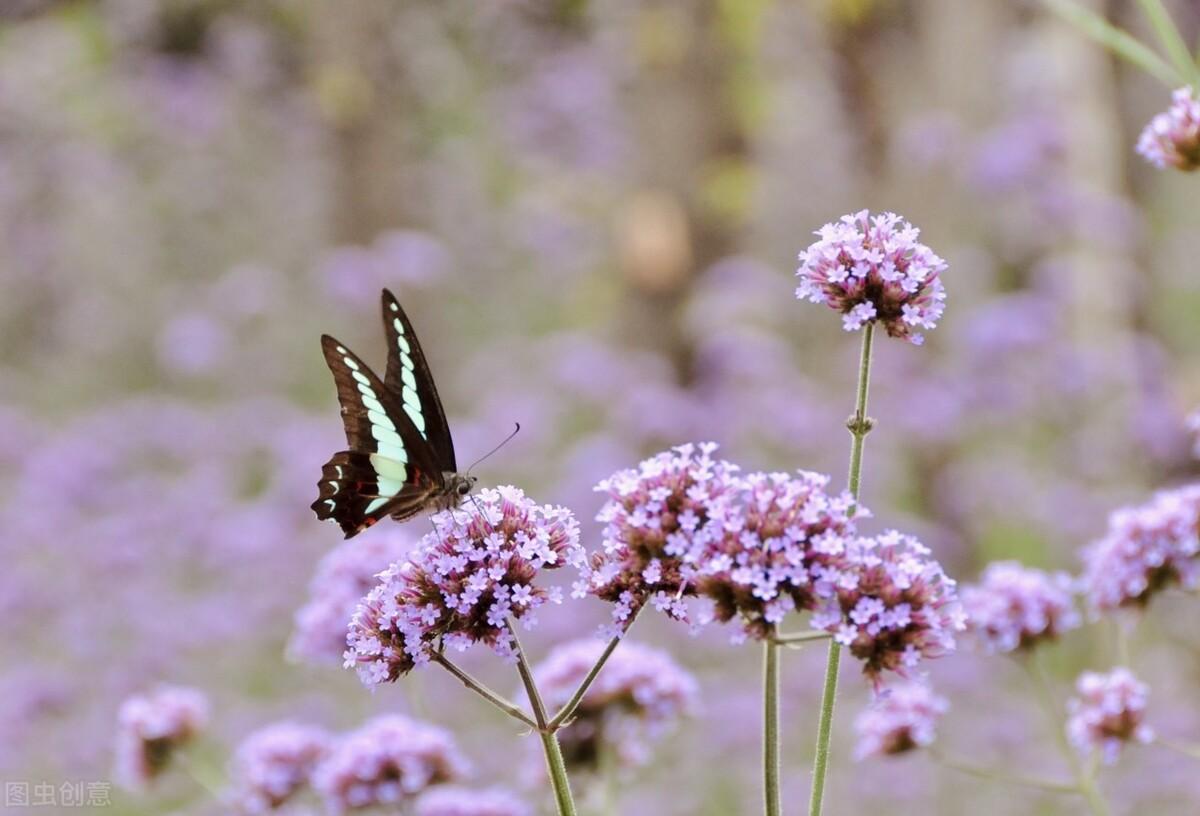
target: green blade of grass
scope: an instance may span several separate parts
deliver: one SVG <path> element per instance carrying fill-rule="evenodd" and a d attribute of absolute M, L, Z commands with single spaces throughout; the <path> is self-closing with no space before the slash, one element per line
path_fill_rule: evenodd
<path fill-rule="evenodd" d="M 1148 19 L 1166 53 L 1177 71 L 1191 84 L 1195 85 L 1197 81 L 1197 64 L 1179 30 L 1161 0 L 1138 0 L 1143 12 Z"/>
<path fill-rule="evenodd" d="M 1150 48 L 1092 11 L 1079 5 L 1071 0 L 1043 0 L 1048 8 L 1070 24 L 1078 28 L 1086 35 L 1124 59 L 1162 81 L 1172 88 L 1190 81 L 1190 76 L 1184 77 Z"/>

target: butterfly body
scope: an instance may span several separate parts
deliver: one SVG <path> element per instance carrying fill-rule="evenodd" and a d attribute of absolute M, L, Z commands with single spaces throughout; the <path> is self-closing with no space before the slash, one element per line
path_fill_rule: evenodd
<path fill-rule="evenodd" d="M 382 298 L 384 324 L 389 346 L 386 374 L 382 380 L 346 346 L 328 335 L 322 337 L 322 348 L 336 384 L 349 449 L 336 454 L 323 466 L 319 497 L 311 505 L 318 518 L 335 520 L 349 539 L 386 516 L 401 521 L 423 512 L 452 509 L 466 499 L 475 483 L 475 477 L 457 472 L 453 443 L 434 381 L 410 322 L 392 294 L 385 289 Z"/>

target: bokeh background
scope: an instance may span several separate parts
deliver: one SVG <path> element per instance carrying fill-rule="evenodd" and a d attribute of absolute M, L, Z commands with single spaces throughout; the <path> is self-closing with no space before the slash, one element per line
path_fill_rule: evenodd
<path fill-rule="evenodd" d="M 421 334 L 466 462 L 495 445 L 519 420 L 523 431 L 477 473 L 574 508 L 595 545 L 596 480 L 670 444 L 710 438 L 747 469 L 808 467 L 844 480 L 857 341 L 830 311 L 793 300 L 795 257 L 822 223 L 859 208 L 900 211 L 947 262 L 948 314 L 921 349 L 889 340 L 878 345 L 863 496 L 881 524 L 920 533 L 953 575 L 971 581 L 994 558 L 1077 571 L 1079 548 L 1102 532 L 1109 509 L 1200 473 L 1183 420 L 1200 402 L 1200 219 L 1195 178 L 1150 169 L 1132 151 L 1138 129 L 1168 102 L 1168 89 L 1116 62 L 1034 3 L 1009 0 L 570 0 L 324 3 L 313 0 L 6 0 L 0 13 L 0 780 L 108 780 L 115 712 L 123 697 L 165 680 L 200 687 L 213 697 L 214 727 L 205 749 L 216 766 L 247 731 L 283 716 L 348 729 L 373 712 L 407 710 L 454 728 L 482 783 L 521 784 L 522 739 L 504 719 L 431 670 L 370 695 L 343 669 L 287 658 L 287 645 L 318 561 L 341 537 L 309 512 L 321 463 L 343 444 L 334 393 L 317 341 L 328 331 L 382 367 L 378 290 L 396 290 Z M 623 813 L 730 814 L 757 809 L 759 654 L 718 632 L 698 638 L 648 617 L 636 637 L 664 648 L 701 679 L 703 707 L 624 788 Z M 1080 801 L 984 783 L 941 768 L 925 755 L 853 764 L 851 719 L 869 695 L 852 662 L 845 662 L 829 800 L 834 813 L 1077 813 Z M 1050 772 L 1065 767 L 1017 666 L 967 649 L 931 665 L 933 682 L 953 705 L 939 736 L 943 751 L 967 761 Z M 1194 597 L 1159 600 L 1133 641 L 1133 667 L 1152 687 L 1148 722 L 1181 740 L 1200 734 L 1200 643 Z M 1194 762 L 1151 746 L 1132 749 L 1101 781 L 1120 812 L 1196 813 L 1200 782 Z M 824 648 L 786 654 L 785 798 L 795 810 L 806 796 Z M 1078 671 L 1112 664 L 1112 626 L 1078 630 L 1046 655 L 1063 692 Z M 181 776 L 140 798 L 113 791 L 116 813 L 221 813 L 201 787 Z M 583 600 L 550 617 L 527 644 L 536 652 L 594 630 L 608 610 Z M 516 688 L 509 669 L 483 653 L 466 663 L 501 688 Z M 1139 32 L 1134 2 L 1092 3 Z M 1192 41 L 1200 28 L 1194 3 L 1170 3 Z M 428 529 L 418 523 L 365 536 L 414 538 Z"/>

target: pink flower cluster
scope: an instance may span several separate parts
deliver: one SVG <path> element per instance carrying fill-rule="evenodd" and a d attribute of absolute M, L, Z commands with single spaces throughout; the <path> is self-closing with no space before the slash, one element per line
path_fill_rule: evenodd
<path fill-rule="evenodd" d="M 1182 87 L 1173 92 L 1171 105 L 1166 111 L 1155 116 L 1144 128 L 1137 142 L 1137 152 L 1151 163 L 1160 168 L 1172 167 L 1184 171 L 1192 171 L 1200 167 L 1200 103 L 1191 87 Z"/>
<path fill-rule="evenodd" d="M 375 719 L 338 740 L 327 757 L 313 772 L 312 784 L 322 798 L 328 811 L 334 814 L 380 806 L 394 806 L 423 791 L 428 786 L 456 780 L 468 771 L 468 764 L 459 752 L 449 731 L 398 715 L 386 715 Z"/>
<path fill-rule="evenodd" d="M 416 816 L 533 816 L 534 810 L 526 803 L 507 790 L 497 788 L 480 790 L 475 790 L 453 787 L 438 787 L 421 796 L 417 803 L 415 811 Z"/>
<path fill-rule="evenodd" d="M 1071 577 L 1064 573 L 1049 574 L 1040 570 L 1025 567 L 1017 562 L 994 562 L 985 569 L 980 584 L 963 587 L 962 602 L 966 614 L 968 630 L 980 641 L 989 653 L 1003 653 L 1032 648 L 1040 642 L 1057 638 L 1062 633 L 1080 625 L 1080 617 L 1075 608 Z"/>
<path fill-rule="evenodd" d="M 168 768 L 174 753 L 193 739 L 209 722 L 209 704 L 201 691 L 185 687 L 163 685 L 147 695 L 134 696 L 126 700 L 119 709 L 115 756 L 115 780 L 132 791 L 144 788 Z"/>
<path fill-rule="evenodd" d="M 814 611 L 813 626 L 831 633 L 865 663 L 864 671 L 876 681 L 881 671 L 913 667 L 923 657 L 935 657 L 955 648 L 954 632 L 964 627 L 954 584 L 917 540 L 892 532 L 871 539 L 858 536 L 854 521 L 870 514 L 847 493 L 829 496 L 827 476 L 809 472 L 740 475 L 735 465 L 712 458 L 716 445 L 683 446 L 642 462 L 638 469 L 620 472 L 598 486 L 611 496 L 598 517 L 607 524 L 603 551 L 591 559 L 576 594 L 591 593 L 618 604 L 613 619 L 619 624 L 648 599 L 671 617 L 696 623 L 739 620 L 742 634 L 761 639 L 771 636 L 788 611 Z M 710 613 L 690 615 L 684 599 L 697 596 L 710 604 Z"/>
<path fill-rule="evenodd" d="M 584 697 L 567 727 L 560 732 L 560 742 L 569 767 L 595 769 L 606 746 L 614 750 L 617 759 L 626 766 L 640 765 L 647 761 L 651 742 L 662 735 L 683 716 L 694 712 L 700 690 L 695 678 L 663 652 L 626 640 L 615 650 Z M 548 706 L 557 709 L 568 702 L 581 682 L 598 660 L 606 644 L 594 638 L 567 643 L 555 649 L 534 671 L 536 681 Z"/>
<path fill-rule="evenodd" d="M 291 722 L 280 722 L 254 732 L 240 744 L 231 761 L 230 773 L 233 783 L 229 802 L 237 812 L 248 814 L 268 813 L 278 809 L 309 783 L 315 769 L 331 751 L 333 740 L 329 733 L 318 727 Z"/>
<path fill-rule="evenodd" d="M 823 578 L 832 588 L 832 595 L 823 601 L 811 621 L 814 628 L 827 631 L 864 664 L 864 673 L 878 685 L 883 670 L 902 672 L 917 666 L 923 658 L 940 657 L 956 648 L 955 633 L 965 628 L 965 616 L 958 600 L 954 581 L 946 576 L 940 565 L 930 557 L 930 550 L 913 537 L 890 531 L 875 537 L 862 537 L 852 540 L 836 563 L 823 569 Z"/>
<path fill-rule="evenodd" d="M 346 649 L 347 627 L 360 601 L 378 582 L 377 576 L 391 564 L 402 559 L 413 549 L 416 542 L 415 536 L 404 528 L 393 525 L 384 533 L 343 543 L 328 553 L 320 562 L 310 585 L 310 597 L 307 603 L 296 612 L 293 632 L 288 645 L 288 654 L 293 658 L 312 663 L 335 663 L 341 659 Z"/>
<path fill-rule="evenodd" d="M 945 699 L 935 694 L 929 686 L 921 682 L 910 681 L 893 684 L 876 696 L 869 707 L 863 710 L 856 719 L 855 728 L 859 738 L 854 754 L 856 759 L 861 760 L 867 757 L 893 755 L 928 746 L 935 739 L 937 720 L 948 710 L 949 704 Z"/>
<path fill-rule="evenodd" d="M 827 573 L 845 553 L 847 540 L 855 535 L 851 514 L 855 502 L 848 492 L 831 498 L 826 492 L 829 477 L 811 472 L 800 471 L 796 473 L 746 474 L 733 494 L 730 512 L 726 513 L 719 536 L 712 536 L 699 555 L 699 593 L 712 601 L 715 617 L 723 623 L 738 618 L 746 634 L 761 639 L 770 635 L 789 611 L 813 609 L 819 595 L 828 595 L 831 588 Z M 859 507 L 859 517 L 868 514 Z"/>
<path fill-rule="evenodd" d="M 797 298 L 823 303 L 843 314 L 843 327 L 850 332 L 872 322 L 879 322 L 891 336 L 919 344 L 924 340 L 918 329 L 933 329 L 944 311 L 945 291 L 939 276 L 948 265 L 919 240 L 919 230 L 893 212 L 872 216 L 865 209 L 822 227 L 816 234 L 820 238 L 799 255 Z"/>
<path fill-rule="evenodd" d="M 1106 674 L 1085 672 L 1078 678 L 1076 686 L 1077 695 L 1068 701 L 1067 735 L 1072 745 L 1086 757 L 1098 751 L 1106 765 L 1115 762 L 1124 743 L 1131 742 L 1148 743 L 1154 739 L 1153 731 L 1144 721 L 1148 689 L 1127 668 L 1119 667 Z"/>
<path fill-rule="evenodd" d="M 464 508 L 432 516 L 436 532 L 428 534 L 407 561 L 390 566 L 356 610 L 349 627 L 345 666 L 354 669 L 368 687 L 395 679 L 430 659 L 431 650 L 444 646 L 464 650 L 474 643 L 485 643 L 503 657 L 512 657 L 513 643 L 506 624 L 510 617 L 529 627 L 535 623 L 537 610 L 548 603 L 561 603 L 561 593 L 556 587 L 548 589 L 534 583 L 540 572 L 568 565 L 584 566 L 577 521 L 566 508 L 536 504 L 515 487 L 484 490 Z"/>
<path fill-rule="evenodd" d="M 1144 505 L 1117 510 L 1110 517 L 1106 535 L 1085 549 L 1082 583 L 1089 607 L 1094 615 L 1124 607 L 1144 607 L 1157 592 L 1176 584 L 1189 588 L 1195 587 L 1200 579 L 1200 483 L 1158 493 Z"/>
<path fill-rule="evenodd" d="M 603 551 L 594 553 L 574 591 L 579 598 L 589 593 L 616 604 L 613 615 L 615 628 L 620 629 L 629 616 L 649 599 L 661 611 L 681 621 L 688 618 L 682 597 L 696 593 L 697 559 L 706 546 L 723 535 L 723 524 L 729 502 L 740 485 L 735 465 L 711 457 L 717 447 L 714 443 L 686 444 L 642 461 L 638 468 L 620 471 L 595 487 L 609 497 L 596 519 L 604 523 Z"/>

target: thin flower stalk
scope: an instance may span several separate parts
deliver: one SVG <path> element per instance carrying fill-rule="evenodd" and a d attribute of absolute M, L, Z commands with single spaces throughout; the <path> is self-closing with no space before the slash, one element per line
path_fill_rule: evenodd
<path fill-rule="evenodd" d="M 1076 751 L 1069 743 L 1066 734 L 1064 716 L 1054 697 L 1050 682 L 1041 664 L 1035 655 L 1031 655 L 1026 659 L 1021 661 L 1033 680 L 1038 699 L 1050 723 L 1060 749 L 1070 766 L 1076 782 L 1075 788 L 1085 800 L 1093 816 L 1108 816 L 1110 811 L 1106 802 L 1095 781 L 1095 763 L 1086 764 L 1081 761 Z"/>
<path fill-rule="evenodd" d="M 835 707 L 841 647 L 836 640 L 830 640 L 820 712 L 809 810 L 810 816 L 819 816 L 822 810 L 826 774 L 828 768 L 833 715 Z M 848 481 L 849 490 L 857 503 L 860 495 L 862 463 L 866 436 L 873 428 L 873 421 L 866 415 L 867 408 L 872 351 L 875 323 L 868 323 L 864 326 L 859 369 L 855 412 L 847 423 L 852 439 Z"/>
<path fill-rule="evenodd" d="M 571 790 L 564 759 L 555 731 L 549 728 L 544 704 L 534 678 L 532 670 L 518 636 L 515 628 L 510 620 L 507 625 L 514 647 L 518 670 L 530 702 L 541 740 L 549 774 L 554 791 L 558 816 L 576 816 L 576 809 Z"/>

